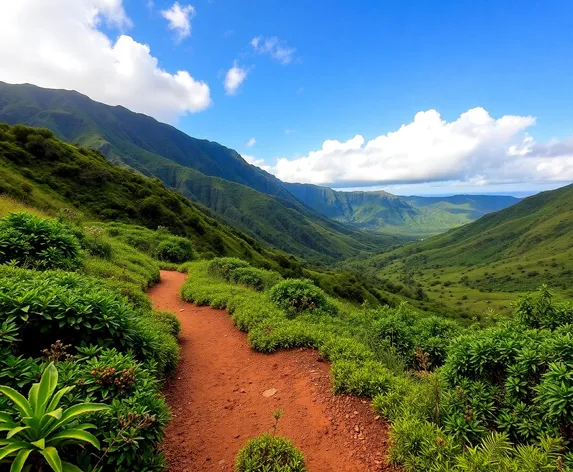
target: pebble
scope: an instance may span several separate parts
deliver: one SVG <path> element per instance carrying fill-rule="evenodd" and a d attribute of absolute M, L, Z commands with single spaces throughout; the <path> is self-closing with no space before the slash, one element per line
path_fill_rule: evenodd
<path fill-rule="evenodd" d="M 272 388 L 264 391 L 262 395 L 267 398 L 270 397 L 274 396 L 278 391 L 276 388 Z"/>

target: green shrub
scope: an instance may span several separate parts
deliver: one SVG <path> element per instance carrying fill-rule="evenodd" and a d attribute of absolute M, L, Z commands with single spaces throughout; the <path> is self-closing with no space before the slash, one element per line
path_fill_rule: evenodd
<path fill-rule="evenodd" d="M 408 376 L 395 376 L 389 386 L 386 392 L 374 396 L 372 404 L 374 409 L 390 421 L 395 421 L 407 417 L 430 421 L 439 424 L 441 416 L 440 406 L 441 404 L 441 392 L 444 387 L 437 373 L 420 376 L 422 377 Z"/>
<path fill-rule="evenodd" d="M 112 289 L 104 282 L 72 273 L 56 272 L 37 272 L 20 269 L 4 268 L 0 273 L 0 315 L 0 322 L 7 314 L 18 328 L 20 341 L 14 344 L 13 348 L 27 354 L 38 355 L 43 348 L 47 348 L 60 339 L 77 347 L 82 343 L 99 345 L 103 347 L 115 347 L 123 351 L 132 350 L 140 360 L 153 359 L 158 363 L 160 370 L 166 372 L 173 369 L 178 360 L 178 348 L 175 338 L 165 329 L 161 329 L 164 325 L 129 304 L 117 291 Z"/>
<path fill-rule="evenodd" d="M 103 259 L 110 260 L 112 256 L 112 246 L 105 234 L 105 230 L 101 227 L 93 226 L 85 228 L 85 235 L 80 241 L 83 249 L 87 251 L 89 255 Z"/>
<path fill-rule="evenodd" d="M 55 220 L 44 219 L 25 213 L 13 213 L 0 220 L 0 264 L 14 263 L 18 266 L 41 269 L 61 269 L 70 270 L 77 269 L 81 264 L 81 251 L 79 241 L 70 229 Z"/>
<path fill-rule="evenodd" d="M 163 326 L 166 332 L 170 334 L 175 338 L 179 336 L 181 329 L 181 323 L 178 317 L 174 313 L 166 311 L 154 311 L 152 314 L 152 318 L 156 320 L 159 324 Z"/>
<path fill-rule="evenodd" d="M 89 421 L 97 426 L 94 433 L 101 443 L 104 454 L 101 463 L 104 471 L 128 472 L 137 470 L 154 471 L 163 471 L 166 465 L 163 455 L 157 451 L 169 418 L 169 413 L 165 400 L 160 394 L 160 384 L 154 373 L 154 368 L 147 363 L 137 362 L 132 355 L 119 352 L 115 349 L 102 349 L 94 347 L 78 348 L 78 353 L 73 360 L 59 363 L 62 385 L 75 385 L 76 400 L 87 401 L 103 401 L 111 406 L 108 415 L 94 415 Z M 85 470 L 91 470 L 99 458 L 79 453 L 76 461 Z"/>
<path fill-rule="evenodd" d="M 519 299 L 517 303 L 516 314 L 516 318 L 519 324 L 531 329 L 554 329 L 569 324 L 573 324 L 573 306 L 569 303 L 557 302 L 548 287 L 544 285 L 534 294 L 529 294 Z"/>
<path fill-rule="evenodd" d="M 397 310 L 381 309 L 376 311 L 377 319 L 372 325 L 368 338 L 370 347 L 381 357 L 385 351 L 393 349 L 407 362 L 408 366 L 424 370 L 442 365 L 446 357 L 449 345 L 461 332 L 459 325 L 453 321 L 435 316 L 422 316 L 407 311 L 402 307 Z"/>
<path fill-rule="evenodd" d="M 309 280 L 305 279 L 289 279 L 278 283 L 270 290 L 270 298 L 276 305 L 284 310 L 291 316 L 295 316 L 306 311 L 312 312 L 319 311 L 331 314 L 335 314 L 337 310 L 335 306 L 328 300 L 326 294 Z"/>
<path fill-rule="evenodd" d="M 194 257 L 193 245 L 190 241 L 184 238 L 180 238 L 171 236 L 170 238 L 159 242 L 156 247 L 153 253 L 154 257 L 162 261 L 164 261 L 179 264 L 192 260 Z"/>
<path fill-rule="evenodd" d="M 208 270 L 210 274 L 220 277 L 228 281 L 230 279 L 231 271 L 240 268 L 245 268 L 250 267 L 250 264 L 238 258 L 226 257 L 212 259 L 208 266 Z"/>
<path fill-rule="evenodd" d="M 246 286 L 254 289 L 258 291 L 268 290 L 278 283 L 283 278 L 277 272 L 249 267 L 244 267 L 242 268 L 237 268 L 230 271 L 229 278 L 230 282 Z"/>
<path fill-rule="evenodd" d="M 285 349 L 305 347 L 318 347 L 321 334 L 312 326 L 302 323 L 284 320 L 286 321 L 277 321 L 273 324 L 265 323 L 251 329 L 248 336 L 249 345 L 255 350 L 259 352 L 271 353 L 279 349 Z"/>
<path fill-rule="evenodd" d="M 235 470 L 238 472 L 305 472 L 304 457 L 294 446 L 290 441 L 284 438 L 265 433 L 259 437 L 249 440 L 243 449 L 239 451 L 236 461 Z"/>
<path fill-rule="evenodd" d="M 450 465 L 461 452 L 461 449 L 457 443 L 440 429 L 428 421 L 415 417 L 405 416 L 395 420 L 392 426 L 390 435 L 391 447 L 388 460 L 392 464 L 400 464 L 407 472 L 419 472 L 450 471 L 457 470 Z M 470 469 L 477 472 L 483 469 Z"/>
<path fill-rule="evenodd" d="M 379 363 L 374 361 L 367 361 L 362 364 L 358 364 L 354 362 L 341 360 L 332 364 L 331 372 L 334 391 L 338 394 L 352 394 L 371 398 L 379 394 L 387 392 L 394 381 L 394 375 Z"/>

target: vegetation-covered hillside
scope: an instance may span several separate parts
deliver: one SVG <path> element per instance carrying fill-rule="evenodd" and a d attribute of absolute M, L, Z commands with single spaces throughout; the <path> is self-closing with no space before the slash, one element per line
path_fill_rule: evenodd
<path fill-rule="evenodd" d="M 488 309 L 508 311 L 510 301 L 515 300 L 518 294 L 534 289 L 543 283 L 547 283 L 560 293 L 571 296 L 573 248 L 573 213 L 569 210 L 573 205 L 573 184 L 556 190 L 540 193 L 504 210 L 484 216 L 475 222 L 421 242 L 413 243 L 390 252 L 381 254 L 372 259 L 368 265 L 376 269 L 381 276 L 420 285 L 430 298 L 467 313 L 483 312 Z"/>
<path fill-rule="evenodd" d="M 110 163 L 97 151 L 89 150 L 65 143 L 57 139 L 46 129 L 30 128 L 19 125 L 12 127 L 0 124 L 0 193 L 13 197 L 6 206 L 16 208 L 22 202 L 56 216 L 61 209 L 71 208 L 84 214 L 87 219 L 114 223 L 104 227 L 107 231 L 140 249 L 138 233 L 144 231 L 129 225 L 143 226 L 153 230 L 164 229 L 173 234 L 188 238 L 202 257 L 227 256 L 240 257 L 259 267 L 275 269 L 286 275 L 303 276 L 314 279 L 328 292 L 360 303 L 368 299 L 371 303 L 385 302 L 398 303 L 408 292 L 395 296 L 378 285 L 375 280 L 367 280 L 357 272 L 311 269 L 306 263 L 292 256 L 265 247 L 255 239 L 210 217 L 207 209 L 190 201 L 177 192 L 166 188 L 160 179 L 146 177 L 133 170 Z"/>
<path fill-rule="evenodd" d="M 364 229 L 391 234 L 398 234 L 413 237 L 425 237 L 441 233 L 449 229 L 469 223 L 488 213 L 497 211 L 517 203 L 519 199 L 507 196 L 473 195 L 460 195 L 441 197 L 398 196 L 382 191 L 364 191 L 343 192 L 324 187 L 308 184 L 282 183 L 289 191 L 307 205 L 323 214 L 340 222 Z"/>
<path fill-rule="evenodd" d="M 185 196 L 210 208 L 218 218 L 239 230 L 282 250 L 316 261 L 331 261 L 376 251 L 395 244 L 401 240 L 393 236 L 369 235 L 335 222 L 306 206 L 287 191 L 275 177 L 248 163 L 237 153 L 217 143 L 192 138 L 173 127 L 159 122 L 150 117 L 132 112 L 122 107 L 113 107 L 96 102 L 81 94 L 72 91 L 44 89 L 30 85 L 11 85 L 0 82 L 0 122 L 48 128 L 59 138 L 88 148 L 97 149 L 111 161 L 123 163 L 149 176 L 159 177 L 168 187 L 177 189 Z"/>

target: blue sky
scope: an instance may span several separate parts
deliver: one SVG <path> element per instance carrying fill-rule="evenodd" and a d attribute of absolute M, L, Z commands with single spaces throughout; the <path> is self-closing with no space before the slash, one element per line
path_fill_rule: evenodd
<path fill-rule="evenodd" d="M 376 1 L 336 2 L 321 0 L 195 0 L 179 2 L 178 7 L 186 12 L 189 30 L 170 29 L 166 12 L 174 7 L 173 0 L 86 0 L 100 10 L 97 25 L 88 27 L 107 37 L 112 46 L 120 34 L 128 35 L 135 45 L 148 45 L 150 57 L 157 59 L 157 68 L 173 75 L 186 70 L 195 82 L 193 91 L 202 97 L 177 110 L 178 96 L 169 96 L 154 114 L 152 79 L 135 96 L 107 95 L 101 79 L 96 83 L 71 82 L 69 74 L 35 76 L 22 66 L 22 71 L 0 80 L 32 82 L 47 86 L 70 86 L 106 103 L 119 103 L 170 121 L 189 135 L 214 140 L 234 149 L 281 178 L 344 187 L 382 187 L 401 192 L 432 193 L 540 190 L 557 186 L 573 179 L 573 92 L 573 10 L 571 1 Z M 231 95 L 224 89 L 225 76 L 234 65 L 246 77 Z M 34 0 L 22 0 L 22 6 L 0 6 L 0 17 L 2 8 L 21 9 L 19 19 L 23 23 L 25 3 L 33 7 Z M 278 47 L 287 52 L 288 61 L 273 56 Z M 270 38 L 277 38 L 266 53 L 260 45 Z M 251 42 L 261 35 L 258 51 Z M 68 0 L 53 0 L 63 8 Z M 403 125 L 411 125 L 390 138 Z M 208 86 L 208 97 L 199 84 Z M 128 81 L 121 90 L 132 88 Z M 164 96 L 158 85 L 157 97 Z"/>

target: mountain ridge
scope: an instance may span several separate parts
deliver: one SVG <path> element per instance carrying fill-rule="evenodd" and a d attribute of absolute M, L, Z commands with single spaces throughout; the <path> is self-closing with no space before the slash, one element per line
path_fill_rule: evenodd
<path fill-rule="evenodd" d="M 490 212 L 500 210 L 519 202 L 518 198 L 505 196 L 487 195 L 456 195 L 444 197 L 398 196 L 384 191 L 338 191 L 325 187 L 310 184 L 282 183 L 288 190 L 307 205 L 335 220 L 358 228 L 403 235 L 431 236 L 473 221 Z"/>

